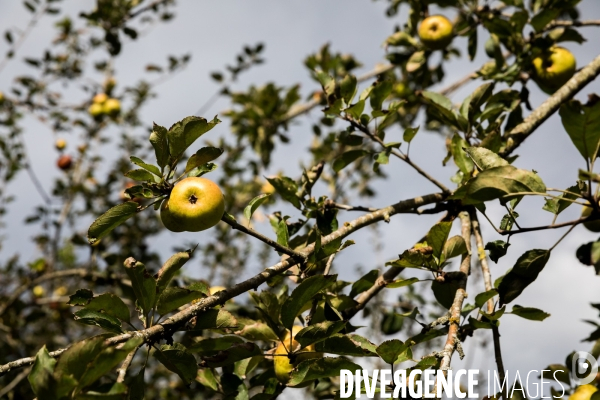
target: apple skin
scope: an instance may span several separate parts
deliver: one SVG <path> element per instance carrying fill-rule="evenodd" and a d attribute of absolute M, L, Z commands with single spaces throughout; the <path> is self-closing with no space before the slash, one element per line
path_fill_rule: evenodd
<path fill-rule="evenodd" d="M 217 184 L 205 178 L 197 177 L 188 177 L 176 184 L 173 188 L 169 197 L 163 201 L 161 208 L 161 219 L 166 228 L 174 232 L 180 232 L 184 231 L 195 232 L 202 231 L 210 228 L 217 224 L 222 218 L 224 211 L 224 199 L 221 191 Z"/>
<path fill-rule="evenodd" d="M 88 109 L 88 112 L 92 117 L 97 118 L 101 117 L 104 113 L 104 110 L 102 105 L 97 103 L 93 103 Z"/>
<path fill-rule="evenodd" d="M 66 140 L 64 139 L 57 139 L 55 143 L 55 148 L 60 151 L 64 150 L 67 144 Z"/>
<path fill-rule="evenodd" d="M 96 104 L 101 104 L 105 103 L 108 98 L 107 94 L 103 93 L 97 93 L 93 98 L 93 103 Z"/>
<path fill-rule="evenodd" d="M 590 400 L 591 397 L 598 389 L 594 386 L 590 384 L 584 384 L 586 385 L 579 386 L 569 398 L 569 400 Z"/>
<path fill-rule="evenodd" d="M 600 232 L 600 219 L 583 223 L 583 226 L 590 231 L 596 233 Z M 581 217 L 587 217 L 591 215 L 593 210 L 593 208 L 592 207 L 584 206 L 581 213 Z"/>
<path fill-rule="evenodd" d="M 308 346 L 295 356 L 293 365 L 290 358 L 285 356 L 290 352 L 297 351 L 301 345 L 294 339 L 292 339 L 292 346 L 290 349 L 290 332 L 288 331 L 285 336 L 284 341 L 279 343 L 274 354 L 279 355 L 274 357 L 274 364 L 275 374 L 278 380 L 284 384 L 288 382 L 290 378 L 290 373 L 296 365 L 303 361 L 310 359 L 319 358 L 323 356 L 323 353 L 316 353 L 313 345 Z M 304 327 L 298 325 L 292 326 L 292 332 L 293 338 Z M 302 352 L 312 352 L 309 354 L 302 354 Z"/>
<path fill-rule="evenodd" d="M 533 59 L 532 63 L 534 68 L 532 76 L 534 80 L 542 90 L 548 94 L 552 94 L 561 87 L 574 75 L 576 68 L 576 60 L 573 54 L 568 50 L 561 47 L 555 46 L 542 53 Z"/>
<path fill-rule="evenodd" d="M 440 50 L 445 48 L 453 41 L 453 25 L 447 18 L 441 15 L 434 15 L 424 19 L 418 29 L 418 34 L 422 43 L 428 48 L 432 50 Z"/>
<path fill-rule="evenodd" d="M 119 114 L 121 110 L 121 105 L 119 99 L 109 98 L 104 103 L 102 107 L 103 107 L 103 112 L 108 115 L 115 116 Z"/>
<path fill-rule="evenodd" d="M 70 169 L 72 165 L 72 160 L 71 156 L 67 155 L 61 155 L 57 161 L 57 165 L 59 169 L 65 171 Z"/>

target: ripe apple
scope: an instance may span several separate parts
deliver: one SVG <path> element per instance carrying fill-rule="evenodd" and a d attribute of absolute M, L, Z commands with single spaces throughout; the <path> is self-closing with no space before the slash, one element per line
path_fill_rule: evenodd
<path fill-rule="evenodd" d="M 447 18 L 441 15 L 435 15 L 425 18 L 422 22 L 418 30 L 418 32 L 421 42 L 428 48 L 432 50 L 440 50 L 445 48 L 453 41 L 453 25 Z"/>
<path fill-rule="evenodd" d="M 585 222 L 583 224 L 585 228 L 592 232 L 600 232 L 600 219 L 596 220 Z M 588 217 L 593 214 L 591 213 L 594 211 L 592 207 L 586 206 L 584 206 L 581 213 L 581 217 Z"/>
<path fill-rule="evenodd" d="M 303 361 L 310 359 L 318 358 L 322 357 L 322 353 L 315 353 L 314 345 L 310 345 L 303 349 L 295 355 L 294 363 L 292 363 L 289 357 L 285 357 L 290 353 L 299 351 L 301 344 L 294 339 L 296 335 L 303 327 L 295 324 L 292 329 L 292 333 L 291 348 L 290 345 L 290 331 L 287 332 L 283 342 L 279 342 L 274 354 L 274 364 L 275 374 L 278 380 L 283 383 L 287 383 L 290 378 L 290 373 L 296 365 Z M 301 354 L 308 352 L 310 354 Z"/>
<path fill-rule="evenodd" d="M 219 222 L 224 212 L 224 199 L 221 191 L 217 184 L 205 178 L 195 177 L 188 177 L 177 183 L 173 188 L 169 197 L 163 203 L 161 207 L 161 219 L 166 228 L 174 232 L 180 232 L 184 231 L 197 232 L 211 228 Z"/>
<path fill-rule="evenodd" d="M 40 297 L 44 296 L 45 292 L 45 290 L 42 286 L 38 285 L 34 287 L 32 291 L 35 297 Z"/>
<path fill-rule="evenodd" d="M 107 94 L 103 93 L 97 93 L 93 98 L 93 103 L 96 104 L 102 104 L 106 102 L 108 98 Z"/>
<path fill-rule="evenodd" d="M 576 69 L 576 60 L 573 54 L 568 50 L 562 47 L 554 46 L 539 55 L 533 59 L 533 64 L 534 70 L 532 76 L 534 80 L 543 91 L 549 94 L 553 93 L 566 83 L 574 74 Z"/>
<path fill-rule="evenodd" d="M 94 103 L 88 108 L 88 112 L 92 117 L 97 118 L 101 117 L 104 113 L 104 109 L 102 105 L 98 103 Z"/>
<path fill-rule="evenodd" d="M 590 384 L 586 384 L 578 387 L 577 388 L 574 392 L 569 398 L 569 400 L 590 400 L 591 397 L 598 389 L 594 386 Z"/>
<path fill-rule="evenodd" d="M 115 116 L 119 114 L 121 110 L 121 105 L 119 99 L 110 98 L 104 102 L 103 107 L 103 112 L 108 115 L 113 116 Z"/>
<path fill-rule="evenodd" d="M 59 169 L 65 171 L 70 169 L 72 165 L 72 160 L 71 156 L 67 155 L 61 155 L 57 161 L 57 165 Z"/>
<path fill-rule="evenodd" d="M 55 148 L 60 151 L 64 150 L 67 144 L 66 140 L 64 139 L 57 139 L 55 143 Z"/>

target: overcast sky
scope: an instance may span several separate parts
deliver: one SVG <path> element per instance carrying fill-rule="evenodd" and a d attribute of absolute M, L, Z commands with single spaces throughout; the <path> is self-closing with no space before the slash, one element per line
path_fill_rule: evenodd
<path fill-rule="evenodd" d="M 147 125 L 152 121 L 168 126 L 185 116 L 194 114 L 217 88 L 208 74 L 231 62 L 244 44 L 266 43 L 265 64 L 243 75 L 235 87 L 242 89 L 249 85 L 273 81 L 288 86 L 301 82 L 303 97 L 316 88 L 303 65 L 303 59 L 326 42 L 330 42 L 333 50 L 353 54 L 365 65 L 360 72 L 365 72 L 384 60 L 385 51 L 380 45 L 393 31 L 395 25 L 404 22 L 405 12 L 393 18 L 384 16 L 386 2 L 309 0 L 278 2 L 260 0 L 217 2 L 181 0 L 175 10 L 176 20 L 160 25 L 138 41 L 127 43 L 116 64 L 117 80 L 122 83 L 136 82 L 146 63 L 162 61 L 167 54 L 179 55 L 190 52 L 193 58 L 187 69 L 157 89 L 158 97 L 142 111 Z M 503 316 L 501 329 L 505 366 L 510 371 L 540 369 L 552 363 L 561 363 L 571 350 L 588 350 L 591 345 L 579 342 L 593 330 L 583 319 L 599 319 L 589 302 L 600 302 L 600 280 L 591 268 L 582 266 L 574 256 L 577 246 L 597 238 L 580 226 L 554 251 L 547 267 L 536 281 L 516 302 L 523 306 L 538 307 L 553 315 L 542 323 L 523 320 L 515 316 Z M 558 117 L 554 116 L 521 146 L 517 153 L 522 156 L 514 163 L 518 168 L 536 169 L 548 187 L 563 189 L 575 183 L 578 168 L 585 168 L 584 162 L 564 131 Z M 383 263 L 408 247 L 425 232 L 437 217 L 398 216 L 378 228 L 379 240 L 385 247 L 379 254 L 372 251 L 373 231 L 357 233 L 351 238 L 359 244 L 346 250 L 336 259 L 335 270 L 347 280 L 356 278 L 355 267 L 360 264 L 364 269 L 383 268 Z M 6 219 L 9 229 L 0 233 L 7 237 L 0 258 L 5 259 L 18 250 L 27 262 L 36 257 L 30 237 L 35 233 L 21 222 L 40 201 L 27 175 L 23 173 L 10 186 L 10 191 L 17 196 Z M 398 160 L 391 160 L 387 168 L 393 176 L 387 183 L 378 183 L 379 194 L 372 206 L 382 206 L 417 195 L 434 192 L 436 188 L 422 179 Z M 26 138 L 33 166 L 48 192 L 58 172 L 54 166 L 56 155 L 52 148 L 55 136 L 43 126 L 28 120 Z M 438 178 L 447 183 L 456 170 L 454 164 L 443 168 L 441 161 L 445 154 L 444 140 L 437 135 L 421 131 L 411 145 L 411 157 Z M 311 118 L 317 118 L 320 111 L 314 110 L 308 119 L 302 119 L 290 129 L 291 144 L 279 147 L 269 172 L 283 170 L 291 176 L 298 176 L 300 170 L 297 156 L 307 149 Z M 549 248 L 564 231 L 558 230 L 515 236 L 508 255 L 497 265 L 491 264 L 494 279 L 502 275 L 524 251 L 533 248 Z M 35 56 L 48 45 L 52 34 L 52 19 L 45 19 L 40 23 L 16 57 Z M 522 227 L 552 222 L 552 215 L 542 210 L 543 198 L 525 200 L 518 208 Z M 582 33 L 591 40 L 584 44 L 568 43 L 564 45 L 576 55 L 580 68 L 598 55 L 598 28 L 582 28 Z M 0 27 L 23 26 L 28 17 L 19 1 L 1 0 Z M 480 49 L 478 58 L 472 63 L 465 59 L 447 64 L 445 84 L 452 83 L 485 62 L 485 53 Z M 477 350 L 471 365 L 482 368 L 493 368 L 493 352 L 490 345 L 486 350 Z M 22 63 L 14 62 L 0 74 L 0 91 L 8 87 L 12 78 L 22 72 Z M 600 3 L 594 0 L 584 0 L 581 5 L 582 19 L 599 19 Z M 60 5 L 73 15 L 94 5 L 91 0 L 69 0 Z M 547 96 L 530 84 L 532 106 L 538 106 Z M 456 102 L 462 101 L 477 84 L 473 84 L 456 92 L 451 98 Z M 594 81 L 577 97 L 584 100 L 590 92 L 599 92 L 600 81 Z M 483 232 L 486 241 L 501 239 L 484 221 Z M 168 243 L 180 242 L 181 236 L 165 233 L 156 239 Z M 219 102 L 205 114 L 210 118 L 227 107 L 227 102 Z M 573 207 L 561 215 L 561 220 L 566 221 L 577 217 L 579 211 Z M 472 301 L 483 286 L 470 284 L 468 302 Z M 498 221 L 504 213 L 497 207 L 491 207 L 494 221 Z M 214 130 L 219 134 L 227 134 L 228 125 L 227 120 Z M 257 273 L 264 265 L 252 265 L 245 275 Z M 186 240 L 202 240 L 203 234 L 189 234 Z M 172 246 L 161 246 L 164 257 L 170 253 Z M 357 214 L 341 215 L 342 220 L 353 219 Z M 456 40 L 456 44 L 465 49 L 464 40 Z M 400 131 L 391 131 L 390 136 L 400 137 Z M 269 232 L 268 226 L 261 226 L 262 231 Z"/>

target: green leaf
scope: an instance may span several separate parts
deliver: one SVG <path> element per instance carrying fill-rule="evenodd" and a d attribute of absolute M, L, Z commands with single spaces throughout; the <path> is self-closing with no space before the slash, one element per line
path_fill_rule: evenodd
<path fill-rule="evenodd" d="M 571 205 L 573 202 L 568 200 L 574 200 L 579 198 L 578 194 L 581 194 L 587 192 L 587 183 L 578 180 L 577 184 L 566 189 L 567 193 L 562 193 L 559 198 L 546 199 L 546 203 L 543 207 L 543 209 L 557 215 L 559 214 Z"/>
<path fill-rule="evenodd" d="M 509 248 L 510 244 L 501 240 L 495 240 L 497 241 L 488 242 L 485 246 L 485 250 L 489 250 L 489 258 L 496 263 L 497 263 L 499 259 L 507 254 L 508 246 Z"/>
<path fill-rule="evenodd" d="M 459 288 L 463 288 L 465 277 L 463 273 L 458 271 L 453 271 L 445 274 L 443 283 L 436 280 L 434 280 L 431 287 L 437 301 L 446 309 L 450 309 L 453 303 L 456 293 Z"/>
<path fill-rule="evenodd" d="M 302 362 L 291 372 L 290 379 L 288 383 L 289 386 L 298 386 L 304 383 L 320 379 L 332 377 L 339 377 L 341 369 L 347 369 L 353 371 L 362 369 L 362 367 L 352 362 L 345 358 L 341 357 L 334 358 L 330 357 L 322 357 L 324 358 L 307 360 Z"/>
<path fill-rule="evenodd" d="M 74 294 L 69 297 L 69 301 L 68 304 L 74 306 L 85 306 L 93 297 L 93 293 L 91 290 L 85 289 L 78 289 L 75 294 Z"/>
<path fill-rule="evenodd" d="M 405 317 L 393 311 L 392 312 L 384 313 L 383 317 L 381 321 L 381 331 L 386 335 L 390 335 L 394 334 L 398 332 L 402 329 L 404 318 Z"/>
<path fill-rule="evenodd" d="M 387 284 L 386 287 L 390 289 L 403 287 L 411 285 L 417 282 L 419 282 L 419 280 L 420 279 L 412 277 L 414 278 L 402 279 L 395 280 L 392 282 Z"/>
<path fill-rule="evenodd" d="M 552 7 L 550 8 L 545 8 L 536 15 L 532 17 L 530 24 L 534 29 L 536 33 L 540 33 L 550 22 L 558 17 L 561 13 L 560 8 L 556 7 Z"/>
<path fill-rule="evenodd" d="M 217 169 L 217 165 L 213 163 L 208 163 L 201 165 L 198 167 L 191 170 L 187 175 L 189 177 L 200 177 L 204 175 Z"/>
<path fill-rule="evenodd" d="M 154 357 L 158 359 L 167 369 L 179 375 L 182 380 L 188 385 L 196 378 L 198 367 L 195 357 L 180 343 L 176 343 L 173 345 L 163 345 L 154 353 Z"/>
<path fill-rule="evenodd" d="M 475 305 L 477 308 L 481 308 L 488 300 L 492 298 L 498 294 L 498 291 L 495 289 L 491 289 L 487 291 L 480 293 L 475 297 Z"/>
<path fill-rule="evenodd" d="M 193 290 L 177 287 L 167 287 L 162 293 L 157 302 L 157 311 L 160 315 L 164 315 L 179 308 L 184 305 L 190 303 L 194 300 L 204 297 L 206 295 L 201 291 Z"/>
<path fill-rule="evenodd" d="M 490 168 L 504 166 L 509 164 L 508 162 L 492 151 L 482 147 L 469 147 L 464 149 L 467 154 L 472 160 L 477 167 L 481 170 L 486 170 Z"/>
<path fill-rule="evenodd" d="M 406 63 L 406 68 L 407 72 L 411 73 L 416 71 L 420 69 L 422 66 L 426 64 L 427 60 L 427 58 L 424 51 L 417 51 L 412 53 Z"/>
<path fill-rule="evenodd" d="M 144 169 L 134 169 L 136 170 L 131 170 L 125 173 L 124 172 L 124 176 L 137 181 L 155 182 L 156 180 L 155 181 L 156 176 Z"/>
<path fill-rule="evenodd" d="M 215 356 L 204 357 L 204 360 L 209 367 L 214 368 L 221 367 L 232 364 L 238 361 L 252 357 L 263 355 L 262 350 L 255 343 L 249 342 L 245 342 L 247 343 L 235 344 L 226 350 L 221 351 L 214 355 Z"/>
<path fill-rule="evenodd" d="M 357 87 L 357 78 L 353 75 L 349 74 L 344 77 L 340 83 L 340 94 L 346 104 L 351 104 L 352 100 L 356 93 Z"/>
<path fill-rule="evenodd" d="M 89 243 L 93 244 L 111 232 L 115 228 L 133 216 L 137 213 L 139 204 L 135 202 L 126 202 L 111 208 L 95 220 L 91 225 L 88 230 L 87 238 Z"/>
<path fill-rule="evenodd" d="M 510 313 L 521 317 L 530 320 L 538 321 L 542 321 L 551 315 L 537 308 L 526 307 L 522 307 L 518 305 L 515 305 Z"/>
<path fill-rule="evenodd" d="M 403 140 L 408 143 L 410 143 L 416 135 L 418 132 L 420 128 L 420 126 L 418 126 L 415 128 L 410 127 L 405 129 L 403 135 Z"/>
<path fill-rule="evenodd" d="M 193 352 L 204 354 L 213 354 L 226 349 L 230 348 L 232 345 L 237 344 L 244 343 L 243 339 L 237 336 L 221 336 L 223 337 L 211 338 L 207 338 L 195 343 L 188 347 L 188 351 Z"/>
<path fill-rule="evenodd" d="M 224 329 L 226 328 L 233 329 L 237 327 L 238 323 L 237 319 L 229 312 L 221 309 L 209 309 L 197 315 L 192 325 L 194 330 L 213 329 Z"/>
<path fill-rule="evenodd" d="M 363 157 L 370 152 L 363 150 L 351 150 L 344 153 L 340 156 L 335 159 L 332 166 L 335 172 L 339 172 L 347 166 L 358 159 Z"/>
<path fill-rule="evenodd" d="M 212 161 L 216 159 L 222 155 L 224 151 L 222 148 L 208 147 L 203 147 L 190 157 L 187 162 L 185 170 L 185 173 L 187 173 L 194 169 L 199 167 Z"/>
<path fill-rule="evenodd" d="M 28 376 L 28 380 L 34 393 L 37 395 L 39 400 L 48 400 L 56 398 L 57 383 L 53 373 L 56 362 L 54 358 L 50 356 L 45 344 L 38 352 L 31 370 Z"/>
<path fill-rule="evenodd" d="M 119 348 L 112 346 L 103 348 L 94 358 L 94 359 L 91 363 L 87 364 L 84 372 L 79 380 L 78 389 L 85 388 L 107 374 L 123 361 L 129 353 L 144 343 L 144 339 L 140 337 L 135 337 L 130 339 Z"/>
<path fill-rule="evenodd" d="M 288 177 L 277 177 L 267 178 L 267 181 L 274 187 L 277 192 L 282 198 L 290 203 L 298 209 L 301 209 L 300 201 L 297 195 L 298 187 L 295 181 Z"/>
<path fill-rule="evenodd" d="M 439 260 L 441 256 L 450 231 L 452 226 L 452 222 L 448 221 L 443 221 L 434 225 L 429 231 L 426 236 L 426 241 L 428 245 L 432 247 L 433 251 L 433 255 Z"/>
<path fill-rule="evenodd" d="M 475 204 L 508 196 L 514 193 L 527 192 L 546 193 L 546 186 L 538 175 L 533 172 L 516 168 L 510 165 L 501 167 L 494 167 L 481 172 L 475 177 L 470 179 L 469 182 L 457 190 L 451 197 L 453 199 L 458 199 L 462 200 L 463 204 Z"/>
<path fill-rule="evenodd" d="M 88 325 L 97 326 L 107 331 L 116 333 L 118 334 L 123 332 L 121 328 L 121 322 L 116 318 L 105 313 L 98 311 L 84 308 L 74 313 L 74 317 L 75 321 Z"/>
<path fill-rule="evenodd" d="M 359 100 L 358 102 L 345 109 L 343 111 L 355 120 L 359 120 L 360 117 L 364 109 L 365 105 L 365 100 Z"/>
<path fill-rule="evenodd" d="M 336 334 L 321 342 L 316 343 L 315 348 L 316 351 L 332 354 L 358 357 L 373 356 L 377 356 L 376 350 L 376 346 L 371 342 L 365 338 L 355 334 Z"/>
<path fill-rule="evenodd" d="M 152 275 L 147 271 L 143 263 L 137 261 L 130 257 L 124 262 L 125 270 L 132 283 L 132 288 L 136 297 L 137 303 L 142 309 L 144 314 L 147 315 L 150 310 L 154 307 L 156 298 L 156 281 Z"/>
<path fill-rule="evenodd" d="M 503 278 L 498 288 L 500 299 L 500 306 L 509 303 L 519 296 L 525 288 L 535 280 L 546 264 L 550 256 L 550 251 L 538 249 L 526 251 L 518 260 L 515 265 Z"/>
<path fill-rule="evenodd" d="M 306 279 L 292 291 L 291 295 L 283 304 L 281 310 L 281 321 L 284 327 L 291 329 L 297 316 L 305 304 L 315 295 L 323 289 L 329 286 L 335 282 L 337 278 L 337 275 L 331 275 L 327 276 L 321 275 L 315 275 Z"/>
<path fill-rule="evenodd" d="M 473 163 L 464 150 L 468 145 L 466 141 L 459 135 L 455 134 L 451 140 L 450 149 L 453 159 L 455 163 L 462 173 L 466 176 L 470 176 L 473 169 Z"/>
<path fill-rule="evenodd" d="M 214 391 L 218 391 L 218 383 L 212 369 L 208 368 L 203 368 L 198 371 L 197 381 L 206 387 Z"/>
<path fill-rule="evenodd" d="M 563 126 L 571 139 L 573 143 L 584 159 L 588 160 L 595 159 L 598 154 L 600 142 L 600 102 L 595 102 L 592 106 L 583 105 L 574 99 L 560 106 L 559 114 L 561 117 Z"/>
<path fill-rule="evenodd" d="M 142 159 L 139 158 L 134 156 L 130 156 L 130 158 L 131 162 L 150 172 L 155 175 L 159 177 L 162 175 L 160 169 L 153 165 L 145 163 Z"/>
<path fill-rule="evenodd" d="M 157 296 L 160 296 L 167 287 L 173 278 L 179 271 L 190 259 L 193 253 L 193 250 L 188 250 L 186 251 L 179 252 L 173 255 L 166 261 L 157 274 L 156 284 L 157 292 Z"/>
<path fill-rule="evenodd" d="M 169 147 L 167 141 L 167 129 L 157 124 L 153 124 L 153 129 L 149 139 L 155 151 L 156 159 L 157 163 L 162 169 L 167 165 L 169 158 Z"/>
<path fill-rule="evenodd" d="M 418 46 L 418 41 L 409 34 L 403 31 L 398 31 L 393 34 L 386 39 L 385 43 L 390 46 Z"/>
<path fill-rule="evenodd" d="M 243 329 L 235 332 L 236 334 L 241 336 L 249 340 L 273 341 L 277 341 L 280 339 L 275 332 L 266 324 L 262 322 L 255 322 L 253 323 L 244 325 Z"/>
<path fill-rule="evenodd" d="M 462 236 L 458 235 L 449 238 L 444 245 L 443 252 L 442 250 L 443 259 L 446 260 L 462 255 L 468 252 L 467 246 L 465 241 Z"/>
<path fill-rule="evenodd" d="M 289 245 L 289 235 L 288 228 L 287 224 L 285 220 L 282 220 L 277 223 L 276 233 L 277 237 L 277 243 L 283 246 L 288 247 Z"/>
<path fill-rule="evenodd" d="M 145 368 L 142 368 L 133 378 L 130 382 L 129 387 L 128 400 L 144 400 L 145 394 L 145 383 L 144 378 L 145 372 Z"/>
<path fill-rule="evenodd" d="M 391 340 L 385 341 L 378 346 L 376 351 L 384 361 L 388 364 L 393 365 L 401 354 L 406 351 L 410 347 L 403 342 L 397 339 L 393 339 Z"/>
<path fill-rule="evenodd" d="M 314 324 L 300 330 L 294 338 L 301 346 L 302 349 L 310 345 L 324 340 L 338 333 L 345 327 L 346 323 L 345 321 L 325 321 L 323 322 Z"/>
<path fill-rule="evenodd" d="M 210 122 L 203 118 L 194 116 L 190 116 L 174 124 L 169 130 L 167 134 L 170 156 L 171 154 L 171 161 L 179 160 L 188 147 L 196 141 L 201 136 L 215 127 L 221 121 L 216 117 Z"/>
<path fill-rule="evenodd" d="M 85 309 L 99 311 L 126 322 L 130 322 L 130 314 L 129 309 L 119 297 L 111 293 L 105 293 L 91 299 L 85 306 Z"/>
<path fill-rule="evenodd" d="M 349 295 L 350 297 L 354 297 L 359 294 L 367 290 L 372 287 L 379 275 L 379 270 L 375 269 L 370 271 L 359 279 L 353 283 L 351 291 Z"/>
<path fill-rule="evenodd" d="M 244 215 L 248 221 L 249 224 L 253 214 L 260 206 L 263 203 L 267 200 L 270 195 L 271 194 L 261 194 L 261 195 L 254 197 L 244 209 Z"/>
<path fill-rule="evenodd" d="M 374 85 L 369 98 L 370 103 L 372 110 L 382 110 L 382 105 L 385 100 L 390 94 L 393 88 L 393 82 L 389 80 L 385 80 L 378 82 Z"/>
<path fill-rule="evenodd" d="M 71 393 L 76 386 L 89 365 L 93 363 L 98 354 L 104 349 L 104 341 L 113 335 L 104 333 L 103 335 L 95 336 L 76 343 L 72 345 L 61 355 L 56 364 L 54 375 L 59 382 L 57 390 L 57 397 L 60 398 L 66 396 Z"/>

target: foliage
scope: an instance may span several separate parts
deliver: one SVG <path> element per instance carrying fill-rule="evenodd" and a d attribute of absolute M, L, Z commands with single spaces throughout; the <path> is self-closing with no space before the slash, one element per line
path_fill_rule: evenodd
<path fill-rule="evenodd" d="M 3 284 L 0 290 L 0 387 L 10 387 L 12 398 L 75 399 L 207 398 L 272 399 L 301 387 L 317 398 L 336 398 L 339 370 L 381 365 L 418 369 L 448 369 L 455 349 L 462 357 L 462 345 L 477 330 L 488 330 L 498 351 L 500 319 L 517 317 L 540 322 L 551 316 L 546 311 L 513 303 L 526 290 L 533 290 L 561 239 L 544 249 L 528 249 L 505 274 L 493 282 L 487 258 L 501 265 L 512 241 L 539 230 L 565 228 L 600 219 L 599 176 L 594 169 L 600 145 L 598 96 L 592 95 L 585 105 L 560 88 L 556 95 L 564 128 L 586 165 L 573 186 L 557 191 L 549 188 L 552 178 L 518 166 L 527 165 L 511 153 L 531 133 L 526 122 L 549 110 L 542 107 L 527 117 L 532 60 L 539 52 L 566 41 L 583 42 L 576 1 L 539 0 L 480 5 L 476 0 L 388 0 L 387 15 L 394 16 L 405 2 L 410 8 L 407 21 L 385 40 L 387 64 L 364 76 L 355 75 L 361 63 L 351 55 L 334 52 L 328 44 L 306 58 L 305 65 L 316 86 L 303 103 L 300 85 L 282 86 L 272 82 L 238 91 L 232 86 L 240 74 L 263 63 L 263 44 L 245 46 L 234 64 L 210 75 L 220 86 L 217 94 L 232 103 L 227 113 L 210 118 L 186 115 L 168 127 L 140 120 L 139 111 L 155 96 L 155 86 L 185 67 L 191 56 L 168 56 L 166 66 L 148 63 L 145 77 L 128 86 L 114 80 L 113 59 L 126 51 L 128 40 L 142 40 L 138 32 L 150 23 L 172 20 L 175 1 L 98 0 L 95 8 L 74 20 L 66 16 L 56 25 L 56 37 L 40 57 L 23 60 L 35 73 L 16 76 L 12 87 L 0 96 L 0 216 L 11 198 L 6 185 L 25 170 L 35 179 L 23 142 L 24 118 L 35 115 L 56 134 L 71 136 L 78 144 L 73 166 L 62 171 L 50 196 L 38 186 L 43 202 L 25 222 L 40 227 L 34 240 L 41 256 L 31 261 L 18 256 L 0 262 Z M 164 230 L 156 211 L 181 178 L 205 175 L 217 182 L 223 191 L 227 212 L 204 243 L 180 242 L 175 254 L 163 263 L 148 241 Z M 361 229 L 391 220 L 398 213 L 443 214 L 427 232 L 418 232 L 413 244 L 398 243 L 397 254 L 353 281 L 346 281 L 336 256 L 355 242 L 345 238 Z M 300 176 L 264 176 L 280 147 L 293 142 L 287 128 L 317 106 L 322 111 L 312 123 L 312 142 Z M 377 200 L 373 182 L 397 178 L 396 158 L 435 186 L 437 191 L 380 208 L 349 205 Z M 416 37 L 418 22 L 437 9 L 456 16 L 453 34 L 467 38 L 467 48 L 426 49 Z M 456 171 L 449 185 L 426 172 L 431 165 L 419 166 L 409 157 L 411 144 L 426 135 L 446 143 L 445 165 L 453 161 Z M 456 86 L 437 91 L 436 85 L 445 81 L 445 65 L 464 52 L 473 61 L 482 39 L 489 61 Z M 286 382 L 279 382 L 274 371 L 275 348 L 299 323 L 302 327 L 293 339 L 301 346 L 285 355 L 294 366 Z M 526 199 L 551 214 L 551 223 L 521 228 L 516 208 Z M 35 22 L 46 15 L 61 15 L 60 0 L 24 1 Z M 597 241 L 584 244 L 576 251 L 577 258 L 600 274 L 600 246 Z M 591 216 L 558 223 L 559 214 L 573 204 L 592 206 Z M 10 28 L 4 34 L 10 49 L 0 67 L 13 59 L 26 32 Z M 483 241 L 478 220 L 486 220 L 504 240 Z M 458 104 L 449 97 L 458 86 L 475 82 L 473 91 Z M 118 159 L 106 169 L 98 150 L 118 148 Z M 488 219 L 487 207 L 500 205 L 507 213 L 499 222 Z M 79 103 L 64 102 L 65 86 L 81 90 Z M 259 220 L 268 220 L 274 232 L 268 236 L 251 228 Z M 266 268 L 254 277 L 246 268 L 252 256 Z M 481 268 L 486 290 L 476 293 L 476 275 L 470 269 Z M 600 335 L 596 329 L 585 340 L 595 343 L 593 353 L 600 354 Z M 191 264 L 204 268 L 203 279 L 189 278 Z M 89 70 L 108 76 L 104 82 L 89 82 Z M 117 141 L 108 134 L 112 128 L 124 132 Z M 120 108 L 94 110 L 110 101 Z M 570 82 L 584 85 L 579 73 Z M 27 375 L 16 371 L 30 366 Z"/>

